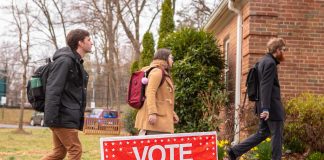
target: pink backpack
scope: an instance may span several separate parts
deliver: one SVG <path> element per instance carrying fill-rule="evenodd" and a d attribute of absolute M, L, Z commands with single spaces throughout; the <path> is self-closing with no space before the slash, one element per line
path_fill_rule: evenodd
<path fill-rule="evenodd" d="M 128 91 L 128 97 L 127 101 L 130 106 L 136 109 L 140 109 L 143 105 L 146 97 L 145 96 L 145 88 L 148 82 L 148 80 L 147 78 L 150 72 L 155 68 L 158 68 L 156 67 L 152 67 L 145 71 L 137 71 L 133 73 L 132 73 L 129 84 Z M 159 86 L 160 87 L 163 83 L 165 79 L 165 74 L 163 70 L 161 69 L 160 69 L 162 72 L 162 79 Z"/>

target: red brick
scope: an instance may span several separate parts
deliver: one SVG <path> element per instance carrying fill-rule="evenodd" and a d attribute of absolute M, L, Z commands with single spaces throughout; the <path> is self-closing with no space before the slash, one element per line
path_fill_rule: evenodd
<path fill-rule="evenodd" d="M 309 92 L 324 95 L 324 6 L 323 2 L 318 0 L 305 0 L 301 1 L 289 0 L 249 0 L 242 9 L 244 19 L 243 23 L 242 66 L 242 80 L 241 84 L 242 98 L 245 91 L 244 82 L 248 70 L 266 51 L 266 44 L 269 39 L 273 37 L 281 37 L 285 39 L 288 50 L 285 54 L 286 61 L 282 62 L 279 66 L 279 77 L 282 89 L 282 95 L 283 99 L 288 99 L 294 97 L 303 92 Z M 229 56 L 230 74 L 231 80 L 230 85 L 233 92 L 235 87 L 236 31 L 236 15 L 223 29 L 219 30 L 215 36 L 219 40 L 219 44 L 223 45 L 225 38 L 229 36 L 230 42 Z"/>

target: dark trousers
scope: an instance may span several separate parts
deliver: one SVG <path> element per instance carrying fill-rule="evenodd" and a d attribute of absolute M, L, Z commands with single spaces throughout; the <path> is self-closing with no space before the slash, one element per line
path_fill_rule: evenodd
<path fill-rule="evenodd" d="M 171 134 L 168 132 L 164 132 L 156 131 L 146 130 L 146 134 L 144 135 L 152 135 L 165 134 Z"/>
<path fill-rule="evenodd" d="M 79 160 L 81 159 L 82 151 L 82 147 L 80 141 L 78 137 L 78 131 L 77 129 L 59 128 L 49 128 L 52 130 L 53 136 L 53 149 L 51 153 L 42 158 L 42 160 L 63 160 L 68 152 L 68 159 L 71 160 Z"/>
<path fill-rule="evenodd" d="M 236 145 L 231 148 L 234 154 L 238 157 L 250 150 L 252 148 L 256 146 L 270 136 L 271 136 L 271 138 L 272 160 L 281 160 L 282 154 L 283 131 L 283 121 L 268 121 L 260 120 L 259 128 L 258 132 L 252 135 L 248 138 L 246 139 L 242 142 Z"/>

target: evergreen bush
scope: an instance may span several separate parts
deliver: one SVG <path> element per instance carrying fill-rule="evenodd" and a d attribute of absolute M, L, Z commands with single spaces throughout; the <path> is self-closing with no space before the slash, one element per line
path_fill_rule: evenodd
<path fill-rule="evenodd" d="M 134 128 L 135 124 L 135 120 L 137 112 L 137 110 L 133 109 L 131 109 L 126 113 L 124 121 L 124 126 L 127 132 L 131 134 L 132 135 L 136 135 L 138 134 L 138 130 Z"/>
<path fill-rule="evenodd" d="M 146 32 L 143 37 L 143 41 L 142 43 L 143 47 L 143 51 L 142 51 L 139 64 L 139 68 L 141 68 L 150 64 L 153 59 L 154 53 L 155 52 L 154 47 L 154 41 L 153 34 L 149 32 Z"/>
<path fill-rule="evenodd" d="M 324 153 L 320 152 L 315 152 L 311 154 L 307 157 L 307 159 L 305 160 L 324 160 Z"/>
<path fill-rule="evenodd" d="M 139 61 L 134 61 L 131 66 L 130 73 L 134 73 L 136 71 L 140 69 L 139 66 Z"/>
<path fill-rule="evenodd" d="M 208 107 L 213 107 L 216 111 L 218 107 L 214 105 L 210 106 L 205 105 L 206 99 L 205 95 L 213 95 L 216 97 L 225 97 L 223 96 L 215 96 L 215 94 L 225 94 L 221 91 L 224 87 L 222 77 L 222 71 L 224 67 L 224 62 L 220 50 L 216 44 L 216 41 L 211 34 L 191 28 L 184 28 L 167 36 L 161 43 L 161 48 L 171 48 L 175 63 L 172 69 L 172 76 L 176 87 L 175 92 L 175 110 L 179 116 L 181 122 L 176 127 L 176 132 L 183 132 L 206 131 L 216 130 L 215 124 L 209 120 L 210 116 L 203 116 L 208 111 Z M 218 100 L 223 102 L 217 102 L 213 101 L 213 104 L 218 104 L 225 102 L 226 100 L 219 98 L 213 98 L 214 100 Z"/>
<path fill-rule="evenodd" d="M 162 6 L 162 12 L 159 29 L 159 33 L 158 48 L 162 48 L 162 41 L 168 34 L 173 32 L 175 27 L 173 19 L 173 15 L 174 15 L 172 7 L 172 1 L 170 0 L 164 0 Z"/>

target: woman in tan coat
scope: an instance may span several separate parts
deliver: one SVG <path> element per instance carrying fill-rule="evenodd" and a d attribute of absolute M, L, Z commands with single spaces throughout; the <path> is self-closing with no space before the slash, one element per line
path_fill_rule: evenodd
<path fill-rule="evenodd" d="M 150 66 L 142 68 L 142 70 L 147 70 L 152 67 L 156 67 L 149 73 L 148 78 L 148 83 L 146 87 L 145 93 L 146 99 L 143 106 L 138 112 L 136 118 L 135 124 L 135 128 L 140 129 L 140 135 L 164 134 L 167 133 L 174 133 L 174 124 L 178 123 L 179 119 L 177 115 L 174 111 L 174 87 L 173 82 L 170 75 L 170 70 L 172 66 L 173 62 L 173 58 L 170 50 L 166 49 L 158 49 L 154 56 L 153 60 L 150 65 Z M 162 72 L 164 72 L 164 78 L 162 73 Z"/>

